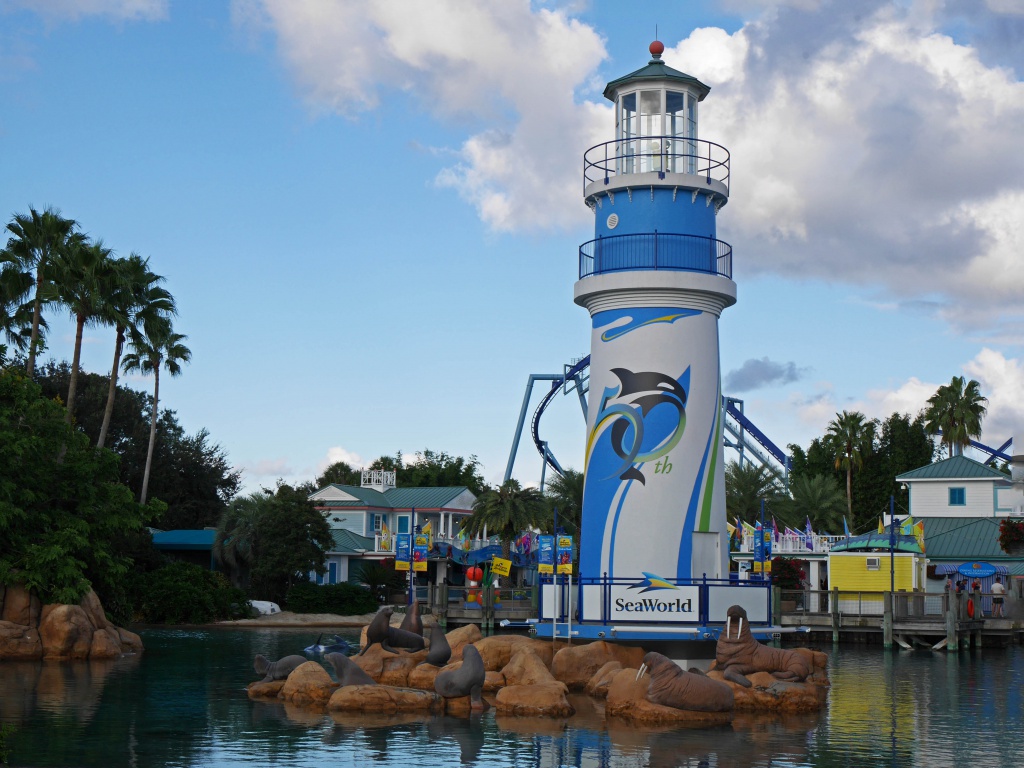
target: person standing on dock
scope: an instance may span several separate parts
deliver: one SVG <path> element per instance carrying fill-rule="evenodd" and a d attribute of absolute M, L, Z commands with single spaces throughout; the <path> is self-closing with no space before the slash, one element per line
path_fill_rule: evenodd
<path fill-rule="evenodd" d="M 1004 596 L 1006 592 L 1005 586 L 1001 583 L 1001 579 L 997 575 L 991 588 L 991 592 L 993 597 L 993 601 L 992 618 L 1001 618 L 1004 616 L 1003 611 Z"/>

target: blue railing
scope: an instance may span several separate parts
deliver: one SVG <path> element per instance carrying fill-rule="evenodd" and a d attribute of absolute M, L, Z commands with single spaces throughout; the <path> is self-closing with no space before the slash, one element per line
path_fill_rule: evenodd
<path fill-rule="evenodd" d="M 720 145 L 704 140 L 670 136 L 650 136 L 614 140 L 589 148 L 584 155 L 584 191 L 589 184 L 599 181 L 608 184 L 612 178 L 619 175 L 657 172 L 663 179 L 665 173 L 686 174 L 704 177 L 707 183 L 713 180 L 723 184 L 728 191 L 730 172 L 730 156 L 728 151 Z"/>
<path fill-rule="evenodd" d="M 651 233 L 608 236 L 590 241 L 580 246 L 579 278 L 584 278 L 592 275 L 618 271 L 669 270 L 692 271 L 724 276 L 731 279 L 732 259 L 732 249 L 729 244 L 713 238 L 695 235 Z"/>

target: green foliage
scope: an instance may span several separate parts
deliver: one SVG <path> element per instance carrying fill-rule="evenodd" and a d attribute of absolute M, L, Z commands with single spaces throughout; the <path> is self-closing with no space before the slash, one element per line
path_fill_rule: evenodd
<path fill-rule="evenodd" d="M 266 490 L 259 495 L 254 541 L 254 554 L 250 580 L 250 592 L 255 597 L 280 603 L 285 602 L 285 596 L 292 585 L 303 580 L 309 571 L 324 572 L 326 565 L 326 553 L 333 545 L 333 538 L 327 521 L 308 499 L 304 491 L 281 483 L 273 494 Z"/>
<path fill-rule="evenodd" d="M 0 764 L 7 765 L 9 761 L 11 749 L 8 744 L 8 738 L 18 730 L 14 725 L 7 723 L 2 723 L 0 726 Z"/>
<path fill-rule="evenodd" d="M 790 482 L 790 496 L 781 498 L 772 506 L 773 510 L 783 522 L 794 527 L 800 527 L 808 517 L 811 521 L 815 531 L 837 534 L 843 532 L 843 514 L 846 510 L 846 502 L 845 495 L 835 478 L 830 475 L 816 475 L 812 477 L 804 476 L 796 477 Z"/>
<path fill-rule="evenodd" d="M 369 468 L 396 471 L 396 482 L 399 487 L 442 487 L 465 486 L 478 497 L 487 490 L 488 486 L 479 471 L 481 465 L 476 456 L 472 454 L 468 459 L 458 456 L 454 457 L 443 451 L 435 451 L 425 449 L 416 453 L 416 461 L 405 464 L 399 451 L 395 457 L 382 456 L 373 462 Z"/>
<path fill-rule="evenodd" d="M 964 377 L 954 376 L 949 384 L 940 386 L 928 401 L 928 406 L 925 412 L 926 426 L 929 434 L 936 435 L 941 432 L 941 443 L 947 446 L 949 458 L 970 444 L 970 439 L 981 436 L 981 422 L 987 411 L 984 403 L 988 402 L 980 393 L 980 384 L 975 380 L 965 381 Z"/>
<path fill-rule="evenodd" d="M 395 571 L 393 557 L 379 561 L 368 561 L 351 565 L 352 577 L 364 584 L 379 603 L 385 602 L 391 591 L 403 589 L 407 585 L 408 575 L 404 572 Z"/>
<path fill-rule="evenodd" d="M 742 467 L 737 461 L 732 461 L 727 464 L 725 472 L 727 514 L 730 521 L 738 517 L 742 520 L 753 522 L 759 518 L 761 499 L 765 500 L 767 505 L 766 509 L 774 510 L 774 502 L 782 497 L 784 492 L 781 481 L 777 474 L 768 467 L 747 462 Z"/>
<path fill-rule="evenodd" d="M 354 469 L 347 463 L 343 461 L 339 461 L 332 464 L 316 479 L 315 484 L 317 490 L 331 484 L 348 485 L 360 486 L 361 480 L 361 474 L 360 470 Z"/>
<path fill-rule="evenodd" d="M 545 489 L 545 494 L 551 507 L 558 510 L 558 525 L 565 528 L 568 534 L 578 536 L 581 529 L 583 493 L 584 489 L 584 474 L 569 467 L 562 475 L 556 473 L 552 475 Z"/>
<path fill-rule="evenodd" d="M 318 585 L 307 581 L 300 581 L 292 585 L 288 591 L 285 600 L 286 609 L 298 613 L 326 613 L 347 616 L 360 615 L 377 611 L 378 602 L 366 587 L 348 583 Z"/>
<path fill-rule="evenodd" d="M 549 508 L 540 492 L 534 488 L 522 488 L 517 480 L 511 479 L 496 488 L 484 492 L 475 501 L 472 514 L 463 522 L 462 531 L 471 536 L 482 534 L 486 528 L 489 535 L 499 537 L 502 545 L 503 557 L 508 558 L 512 540 L 523 531 L 534 528 L 550 528 Z"/>
<path fill-rule="evenodd" d="M 139 507 L 129 490 L 118 482 L 118 459 L 111 451 L 92 449 L 86 436 L 65 422 L 65 409 L 57 402 L 43 398 L 39 387 L 19 372 L 9 369 L 0 371 L 0 507 L 0 584 L 22 583 L 46 602 L 77 603 L 90 587 L 114 584 L 127 574 L 130 562 L 117 545 L 128 532 L 137 531 L 158 512 L 157 506 Z"/>
<path fill-rule="evenodd" d="M 248 601 L 242 591 L 231 586 L 223 575 L 194 564 L 183 562 L 173 562 L 147 574 L 143 574 L 137 581 L 135 599 L 138 618 L 146 623 L 193 624 L 245 617 L 249 615 Z"/>
<path fill-rule="evenodd" d="M 779 556 L 772 559 L 772 584 L 786 590 L 803 589 L 803 581 L 806 577 L 806 573 L 800 566 L 800 561 Z"/>
<path fill-rule="evenodd" d="M 999 544 L 1001 549 L 1008 554 L 1018 554 L 1024 546 L 1024 521 L 1016 521 L 1007 519 L 1003 519 L 1000 523 L 999 530 Z"/>

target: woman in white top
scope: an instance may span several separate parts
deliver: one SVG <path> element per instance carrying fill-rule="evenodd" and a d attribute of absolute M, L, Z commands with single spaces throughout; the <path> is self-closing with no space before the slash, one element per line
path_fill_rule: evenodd
<path fill-rule="evenodd" d="M 1003 610 L 1004 596 L 1006 592 L 1005 586 L 1001 582 L 1000 577 L 996 577 L 991 588 L 991 592 L 993 596 L 993 606 L 992 617 L 1003 617 Z"/>

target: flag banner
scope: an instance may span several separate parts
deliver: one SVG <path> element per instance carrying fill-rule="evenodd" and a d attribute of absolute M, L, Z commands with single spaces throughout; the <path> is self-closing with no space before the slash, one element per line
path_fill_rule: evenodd
<path fill-rule="evenodd" d="M 496 557 L 492 559 L 492 573 L 499 576 L 508 577 L 510 574 L 510 570 L 513 562 L 509 559 L 498 558 Z"/>
<path fill-rule="evenodd" d="M 388 527 L 386 521 L 382 521 L 380 536 L 380 546 L 382 551 L 391 551 L 391 535 Z"/>
<path fill-rule="evenodd" d="M 550 535 L 542 535 L 538 537 L 538 574 L 553 574 L 555 561 L 555 537 Z"/>
<path fill-rule="evenodd" d="M 413 547 L 412 566 L 413 571 L 419 572 L 423 572 L 427 570 L 428 537 L 421 532 L 415 536 Z"/>
<path fill-rule="evenodd" d="M 572 554 L 573 540 L 571 536 L 557 536 L 557 573 L 572 574 Z"/>
<path fill-rule="evenodd" d="M 411 534 L 396 534 L 396 545 L 395 570 L 400 571 L 406 571 L 410 570 L 411 554 Z"/>
<path fill-rule="evenodd" d="M 850 538 L 851 534 L 846 517 L 845 515 L 843 519 L 844 527 L 844 534 L 846 538 Z"/>

